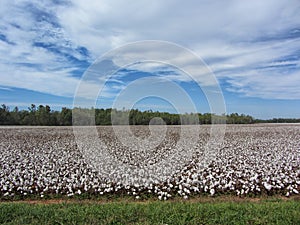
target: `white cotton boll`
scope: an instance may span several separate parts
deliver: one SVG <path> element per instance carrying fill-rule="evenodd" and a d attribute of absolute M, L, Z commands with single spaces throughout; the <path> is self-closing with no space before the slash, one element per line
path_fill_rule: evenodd
<path fill-rule="evenodd" d="M 266 190 L 270 191 L 272 189 L 272 185 L 270 185 L 270 184 L 265 182 L 264 184 L 263 184 Z"/>
<path fill-rule="evenodd" d="M 197 187 L 193 187 L 194 192 L 199 192 L 199 188 Z"/>
<path fill-rule="evenodd" d="M 298 190 L 294 189 L 293 188 L 293 192 L 296 194 L 299 194 Z"/>
<path fill-rule="evenodd" d="M 184 192 L 188 194 L 190 194 L 190 190 L 189 190 L 186 188 L 184 188 Z"/>
<path fill-rule="evenodd" d="M 215 193 L 215 189 L 210 189 L 210 194 L 212 197 Z"/>
<path fill-rule="evenodd" d="M 204 192 L 207 192 L 208 190 L 208 186 L 205 186 L 204 188 Z"/>

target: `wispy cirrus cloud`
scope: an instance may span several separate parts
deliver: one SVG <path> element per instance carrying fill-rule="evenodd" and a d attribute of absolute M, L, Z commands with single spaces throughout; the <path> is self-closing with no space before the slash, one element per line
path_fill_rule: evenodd
<path fill-rule="evenodd" d="M 0 53 L 2 57 L 0 61 L 1 85 L 14 88 L 21 88 L 61 96 L 73 96 L 79 81 L 81 75 L 90 62 L 89 52 L 85 47 L 77 45 L 69 40 L 68 36 L 60 25 L 55 11 L 62 5 L 46 1 L 23 1 L 13 2 L 4 0 L 1 9 L 2 18 L 0 22 L 0 30 L 1 34 L 0 43 Z"/>
<path fill-rule="evenodd" d="M 240 86 L 235 86 L 236 83 L 243 85 L 244 90 L 251 90 L 256 88 L 248 85 L 256 83 L 268 84 L 268 77 L 276 77 L 280 74 L 274 67 L 274 71 L 265 71 L 260 68 L 276 63 L 289 60 L 295 71 L 299 69 L 297 61 L 299 55 L 300 27 L 300 16 L 298 12 L 300 8 L 300 3 L 296 0 L 288 3 L 283 1 L 259 1 L 243 2 L 234 0 L 225 2 L 215 1 L 191 1 L 183 3 L 176 1 L 165 1 L 161 3 L 155 1 L 150 3 L 141 1 L 132 5 L 116 1 L 87 2 L 82 0 L 72 1 L 71 7 L 65 10 L 61 21 L 62 25 L 68 32 L 73 40 L 86 46 L 95 55 L 108 49 L 130 41 L 146 39 L 159 39 L 172 41 L 188 47 L 201 57 L 213 70 L 219 79 L 229 81 L 222 84 L 228 85 L 227 90 L 252 97 L 293 99 L 300 98 L 300 94 L 296 94 L 293 90 L 289 96 L 289 91 L 298 86 L 297 79 L 293 81 L 294 73 L 285 72 L 281 75 L 289 80 L 291 89 L 286 89 L 284 94 L 273 85 L 274 90 L 264 94 L 264 89 L 248 92 L 241 92 Z M 184 77 L 175 74 L 171 78 L 186 81 Z M 249 75 L 254 82 L 246 82 Z M 149 71 L 149 67 L 144 66 L 145 71 Z M 157 71 L 161 67 L 151 68 Z M 161 55 L 170 53 L 162 51 Z M 98 35 L 99 41 L 94 40 Z M 262 75 L 252 76 L 253 73 Z M 109 44 L 103 47 L 102 43 Z M 245 82 L 241 82 L 244 78 Z"/>

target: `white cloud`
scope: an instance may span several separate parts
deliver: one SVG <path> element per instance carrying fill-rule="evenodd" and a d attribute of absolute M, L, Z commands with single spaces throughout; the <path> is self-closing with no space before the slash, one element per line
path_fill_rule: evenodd
<path fill-rule="evenodd" d="M 89 46 L 92 51 L 94 48 L 97 56 L 103 44 L 107 46 L 106 49 L 113 47 L 113 40 L 117 38 L 121 39 L 123 44 L 129 41 L 133 41 L 147 39 L 162 39 L 188 45 L 192 48 L 196 45 L 204 41 L 204 45 L 210 40 L 230 40 L 234 41 L 247 40 L 251 40 L 261 36 L 263 31 L 265 35 L 275 35 L 284 30 L 295 28 L 295 25 L 299 25 L 299 1 L 295 0 L 288 3 L 284 1 L 260 1 L 258 0 L 249 2 L 239 1 L 189 1 L 185 2 L 179 1 L 128 1 L 130 2 L 104 0 L 98 1 L 74 0 L 71 7 L 61 8 L 60 16 L 61 22 L 65 28 L 70 34 L 74 40 Z M 101 43 L 102 39 L 106 39 L 107 43 Z M 98 41 L 94 38 L 99 37 Z"/>
<path fill-rule="evenodd" d="M 67 72 L 65 71 L 52 72 L 50 73 L 44 72 L 40 72 L 33 69 L 30 70 L 19 65 L 19 70 L 14 71 L 12 67 L 8 66 L 4 68 L 3 65 L 0 70 L 1 76 L 1 85 L 9 87 L 23 88 L 26 89 L 60 96 L 73 97 L 75 89 L 78 83 L 78 79 L 76 78 L 66 76 Z"/>
<path fill-rule="evenodd" d="M 291 72 L 287 75 L 274 70 L 275 69 L 264 69 L 262 70 L 254 70 L 245 72 L 242 76 L 237 76 L 233 79 L 227 81 L 233 86 L 228 89 L 236 92 L 243 94 L 247 96 L 264 98 L 277 99 L 295 99 L 295 100 L 300 98 L 300 91 L 299 87 L 300 81 L 300 72 Z"/>
<path fill-rule="evenodd" d="M 0 85 L 0 90 L 11 91 L 13 89 L 5 87 L 1 86 Z"/>
<path fill-rule="evenodd" d="M 72 76 L 72 70 L 81 69 L 81 65 L 71 62 L 68 56 L 90 63 L 110 49 L 129 42 L 150 39 L 171 41 L 190 48 L 205 61 L 209 64 L 219 79 L 230 84 L 226 89 L 245 95 L 266 98 L 300 99 L 300 94 L 297 90 L 300 84 L 299 78 L 299 58 L 290 56 L 299 56 L 300 47 L 300 2 L 296 0 L 287 1 L 275 0 L 262 1 L 258 0 L 248 2 L 235 0 L 223 1 L 194 0 L 185 2 L 172 0 L 160 1 L 156 0 L 150 1 L 73 0 L 64 4 L 56 4 L 51 1 L 26 0 L 16 1 L 2 0 L 0 11 L 0 31 L 10 43 L 0 39 L 0 64 L 1 80 L 0 85 L 10 87 L 19 87 L 51 94 L 65 96 L 72 96 L 80 79 Z M 174 57 L 170 51 L 161 51 L 175 63 L 189 65 L 190 71 L 200 76 L 204 73 L 193 70 L 194 66 L 193 61 L 187 57 Z M 169 79 L 187 81 L 186 77 L 176 74 L 169 75 Z M 33 44 L 37 42 L 48 45 L 54 45 L 54 51 Z M 78 51 L 78 47 L 85 47 L 91 55 L 87 56 Z M 160 68 L 152 68 L 140 65 L 140 69 L 147 71 Z M 284 67 L 290 64 L 294 64 L 292 70 L 277 67 Z M 272 66 L 277 68 L 267 70 L 262 68 Z"/>
<path fill-rule="evenodd" d="M 2 57 L 0 61 L 0 70 L 1 78 L 0 85 L 17 88 L 21 88 L 59 96 L 73 97 L 77 86 L 79 82 L 79 78 L 73 77 L 72 72 L 77 69 L 81 69 L 79 65 L 70 61 L 68 57 L 72 57 L 78 60 L 89 60 L 88 56 L 84 56 L 77 51 L 78 46 L 73 43 L 68 39 L 68 35 L 56 23 L 55 11 L 57 7 L 53 4 L 47 1 L 17 1 L 19 2 L 4 1 L 0 11 L 2 16 L 0 23 L 0 33 L 5 36 L 8 41 L 0 41 L 0 53 Z"/>
<path fill-rule="evenodd" d="M 98 56 L 112 47 L 116 47 L 129 41 L 148 39 L 154 39 L 172 41 L 188 47 L 193 50 L 206 61 L 216 73 L 217 77 L 230 80 L 232 85 L 231 90 L 239 90 L 232 81 L 236 78 L 247 77 L 256 69 L 252 67 L 266 66 L 276 62 L 284 57 L 297 54 L 299 50 L 299 39 L 294 36 L 293 41 L 287 40 L 286 36 L 291 36 L 300 26 L 300 2 L 296 0 L 292 1 L 252 1 L 248 2 L 242 1 L 190 1 L 186 2 L 174 1 L 140 1 L 136 2 L 106 1 L 97 1 L 75 0 L 71 8 L 64 9 L 61 22 L 74 40 L 79 43 L 88 47 L 94 56 Z M 290 80 L 290 89 L 285 90 L 284 98 L 300 98 L 292 89 L 300 85 L 297 80 L 292 80 L 293 75 L 288 73 L 283 76 Z M 274 90 L 263 95 L 263 88 L 259 93 L 251 92 L 246 94 L 256 96 L 262 96 L 266 98 L 278 98 L 278 87 L 273 86 Z M 242 82 L 244 89 L 251 89 L 251 85 L 265 79 L 263 72 L 261 76 L 252 77 L 253 82 Z M 183 76 L 174 75 L 169 78 L 186 81 Z M 144 66 L 145 72 L 150 70 Z M 169 53 L 162 50 L 162 54 Z M 269 72 L 268 76 L 273 77 Z"/>

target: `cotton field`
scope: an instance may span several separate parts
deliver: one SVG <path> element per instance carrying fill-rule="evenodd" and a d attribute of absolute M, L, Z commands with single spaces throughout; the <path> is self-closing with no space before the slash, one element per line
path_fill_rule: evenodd
<path fill-rule="evenodd" d="M 180 126 L 168 126 L 165 137 L 155 147 L 153 151 L 148 150 L 151 146 L 135 144 L 136 148 L 129 148 L 123 145 L 114 132 L 122 131 L 123 127 L 97 127 L 98 137 L 102 140 L 109 152 L 111 157 L 116 159 L 125 165 L 137 168 L 150 168 L 162 159 L 177 158 L 178 162 L 184 162 L 168 178 L 163 170 L 153 170 L 153 177 L 162 177 L 157 180 L 151 178 L 151 174 L 147 174 L 150 179 L 144 178 L 135 183 L 136 174 L 128 172 L 125 177 L 132 182 L 123 182 L 124 170 L 108 163 L 99 168 L 92 165 L 89 160 L 98 156 L 92 155 L 87 157 L 80 151 L 74 135 L 72 127 L 0 127 L 0 196 L 5 197 L 35 195 L 41 198 L 53 194 L 72 196 L 86 193 L 98 195 L 105 195 L 109 193 L 131 195 L 138 199 L 150 194 L 161 200 L 166 200 L 175 196 L 181 196 L 185 199 L 197 195 L 219 195 L 228 193 L 240 196 L 252 196 L 264 194 L 277 194 L 288 196 L 300 194 L 300 124 L 256 124 L 254 125 L 227 125 L 225 135 L 217 147 L 213 158 L 206 164 L 202 161 L 210 135 L 210 126 L 201 125 L 198 139 L 187 150 L 192 158 L 179 158 L 185 155 L 175 153 L 180 137 Z M 146 138 L 149 134 L 149 126 L 132 126 L 131 130 L 137 137 Z M 195 135 L 194 126 L 184 126 L 191 131 L 191 136 Z M 107 173 L 110 169 L 114 172 Z M 119 181 L 114 177 L 120 177 Z"/>

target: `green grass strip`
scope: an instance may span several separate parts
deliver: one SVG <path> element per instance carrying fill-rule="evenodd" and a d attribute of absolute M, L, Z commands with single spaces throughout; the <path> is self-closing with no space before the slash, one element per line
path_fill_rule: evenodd
<path fill-rule="evenodd" d="M 0 203 L 0 224 L 106 224 L 198 224 L 295 224 L 300 224 L 300 201 L 266 201 L 258 203 L 248 202 L 192 203 L 194 202 L 159 202 L 155 201 L 145 203 L 129 202 L 131 203 L 115 202 L 102 204 L 94 203 L 76 203 L 44 204 L 10 203 Z"/>

